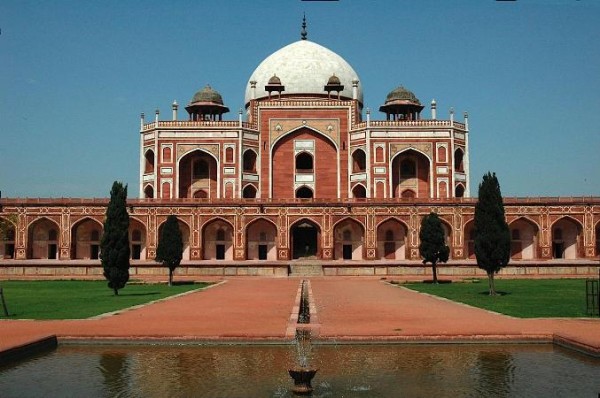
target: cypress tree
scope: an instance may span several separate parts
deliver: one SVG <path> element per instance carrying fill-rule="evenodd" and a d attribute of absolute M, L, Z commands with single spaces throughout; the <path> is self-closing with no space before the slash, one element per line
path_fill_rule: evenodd
<path fill-rule="evenodd" d="M 507 265 L 510 259 L 510 234 L 508 225 L 505 219 L 505 214 L 503 202 L 499 184 L 495 174 L 489 172 L 483 176 L 483 179 L 479 186 L 478 199 L 475 209 L 474 221 L 475 247 L 475 253 L 478 267 L 486 271 L 488 277 L 489 289 L 489 295 L 496 295 L 494 283 L 494 275 L 501 269 Z"/>
<path fill-rule="evenodd" d="M 174 270 L 178 267 L 182 259 L 183 247 L 183 243 L 182 234 L 178 224 L 177 217 L 174 215 L 169 215 L 164 225 L 163 225 L 159 239 L 156 255 L 156 261 L 161 263 L 169 269 L 169 286 L 172 286 L 173 274 Z"/>
<path fill-rule="evenodd" d="M 129 279 L 129 266 L 130 250 L 128 230 L 129 228 L 129 217 L 126 207 L 127 187 L 121 183 L 116 181 L 112 185 L 110 202 L 108 204 L 101 243 L 101 260 L 104 271 L 104 276 L 108 281 L 108 287 L 113 289 L 115 295 L 118 295 L 118 290 L 124 287 Z"/>
<path fill-rule="evenodd" d="M 420 255 L 423 259 L 423 264 L 432 263 L 433 283 L 438 283 L 437 276 L 437 263 L 439 262 L 446 263 L 449 257 L 449 248 L 446 244 L 445 239 L 444 232 L 441 221 L 436 213 L 432 212 L 422 219 L 419 236 L 420 240 L 419 249 Z"/>

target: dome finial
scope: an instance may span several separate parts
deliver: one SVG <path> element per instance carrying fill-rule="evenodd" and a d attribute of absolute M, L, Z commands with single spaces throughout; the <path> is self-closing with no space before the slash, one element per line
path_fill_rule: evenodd
<path fill-rule="evenodd" d="M 306 21 L 305 13 L 304 13 L 302 25 L 301 36 L 301 40 L 307 40 Z"/>

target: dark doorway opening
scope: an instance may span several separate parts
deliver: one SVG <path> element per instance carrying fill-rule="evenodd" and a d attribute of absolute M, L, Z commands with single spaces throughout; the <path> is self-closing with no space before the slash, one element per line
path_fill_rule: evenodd
<path fill-rule="evenodd" d="M 318 229 L 312 224 L 307 222 L 303 222 L 293 228 L 292 234 L 293 244 L 293 259 L 314 257 L 317 255 L 317 251 Z"/>
<path fill-rule="evenodd" d="M 141 245 L 139 244 L 136 244 L 132 245 L 132 259 L 137 260 L 139 260 L 141 257 Z"/>
<path fill-rule="evenodd" d="M 554 242 L 553 245 L 553 257 L 558 259 L 564 257 L 564 243 L 562 242 Z"/>
<path fill-rule="evenodd" d="M 49 244 L 48 247 L 48 259 L 56 259 L 57 257 L 57 245 L 55 244 Z"/>
<path fill-rule="evenodd" d="M 224 260 L 225 258 L 225 245 L 223 244 L 217 244 L 216 247 L 216 259 L 219 260 Z"/>
<path fill-rule="evenodd" d="M 261 245 L 258 245 L 258 259 L 261 260 L 266 260 L 267 258 L 267 245 L 263 244 L 259 244 Z"/>
<path fill-rule="evenodd" d="M 14 244 L 6 244 L 5 247 L 5 253 L 4 258 L 9 259 L 14 258 L 14 251 L 15 247 Z"/>
<path fill-rule="evenodd" d="M 90 253 L 90 258 L 93 259 L 98 259 L 99 257 L 99 245 L 94 245 L 96 244 L 92 245 L 91 244 Z"/>
<path fill-rule="evenodd" d="M 346 260 L 351 260 L 352 258 L 352 245 L 350 244 L 343 244 L 342 250 L 343 252 L 343 259 Z"/>

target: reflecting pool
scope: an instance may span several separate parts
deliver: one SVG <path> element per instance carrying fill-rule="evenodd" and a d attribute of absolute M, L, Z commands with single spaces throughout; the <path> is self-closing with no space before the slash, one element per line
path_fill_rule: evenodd
<path fill-rule="evenodd" d="M 600 360 L 548 345 L 314 345 L 310 360 L 319 370 L 313 381 L 314 397 L 592 397 L 597 397 L 600 390 Z M 290 389 L 293 383 L 286 370 L 296 361 L 294 347 L 285 345 L 208 346 L 186 345 L 80 346 L 62 345 L 54 352 L 0 369 L 0 396 L 9 397 L 291 397 Z"/>

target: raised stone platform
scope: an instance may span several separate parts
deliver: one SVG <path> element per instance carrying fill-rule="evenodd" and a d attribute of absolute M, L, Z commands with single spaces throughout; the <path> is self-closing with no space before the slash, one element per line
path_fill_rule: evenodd
<path fill-rule="evenodd" d="M 242 263 L 233 261 L 184 261 L 174 274 L 178 276 L 194 277 L 215 276 L 259 276 L 263 277 L 314 276 L 372 276 L 410 278 L 428 278 L 432 276 L 431 267 L 416 261 L 345 261 L 295 260 L 293 261 L 246 261 Z M 0 260 L 0 279 L 51 278 L 102 278 L 102 268 L 99 260 Z M 597 277 L 600 266 L 600 262 L 593 260 L 550 260 L 546 261 L 513 261 L 498 274 L 502 277 L 550 278 L 555 277 Z M 478 268 L 474 260 L 457 260 L 438 266 L 438 275 L 442 277 L 458 278 L 485 277 L 485 272 Z M 150 261 L 132 261 L 130 271 L 131 277 L 160 277 L 169 275 L 167 268 Z"/>

